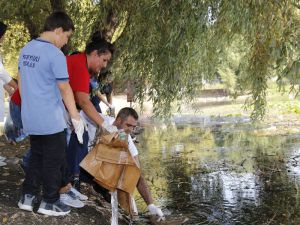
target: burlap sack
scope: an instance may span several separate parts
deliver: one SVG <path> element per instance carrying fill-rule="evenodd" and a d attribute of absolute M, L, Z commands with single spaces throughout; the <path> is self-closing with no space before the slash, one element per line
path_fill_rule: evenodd
<path fill-rule="evenodd" d="M 133 218 L 134 215 L 134 211 L 133 206 L 131 200 L 131 195 L 128 193 L 121 190 L 118 190 L 117 195 L 119 204 L 122 209 Z"/>
<path fill-rule="evenodd" d="M 104 187 L 110 191 L 115 191 L 115 189 L 119 189 L 128 193 L 132 194 L 136 186 L 141 174 L 140 170 L 136 164 L 129 151 L 127 141 L 123 141 L 116 138 L 114 134 L 102 136 L 100 141 L 88 154 L 83 160 L 80 164 L 80 166 L 92 175 L 97 183 Z"/>

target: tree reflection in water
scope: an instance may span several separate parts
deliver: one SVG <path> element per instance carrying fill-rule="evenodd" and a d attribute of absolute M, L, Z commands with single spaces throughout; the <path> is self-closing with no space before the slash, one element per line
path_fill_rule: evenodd
<path fill-rule="evenodd" d="M 146 127 L 144 133 L 139 137 L 140 141 L 138 147 L 146 178 L 151 182 L 151 189 L 155 198 L 164 207 L 166 212 L 176 214 L 180 213 L 190 218 L 189 224 L 195 224 L 199 223 L 212 224 L 300 224 L 298 186 L 300 178 L 300 173 L 296 171 L 294 161 L 299 158 L 292 159 L 295 155 L 295 148 L 300 149 L 300 140 L 291 136 L 264 136 L 258 135 L 257 129 L 245 123 L 217 123 L 212 121 L 211 125 L 202 123 L 184 124 L 168 126 L 155 125 L 151 127 Z M 145 207 L 139 199 L 138 203 L 141 209 Z"/>

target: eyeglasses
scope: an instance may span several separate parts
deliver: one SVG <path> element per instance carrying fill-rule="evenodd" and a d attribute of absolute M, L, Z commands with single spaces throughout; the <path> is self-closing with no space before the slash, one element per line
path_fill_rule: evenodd
<path fill-rule="evenodd" d="M 127 123 L 125 125 L 130 128 L 134 129 L 138 126 L 136 125 L 134 125 Z"/>

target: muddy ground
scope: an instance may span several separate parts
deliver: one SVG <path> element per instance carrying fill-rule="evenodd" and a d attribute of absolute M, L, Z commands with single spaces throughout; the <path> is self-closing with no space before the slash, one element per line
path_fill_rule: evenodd
<path fill-rule="evenodd" d="M 52 217 L 41 215 L 35 212 L 26 212 L 21 210 L 17 207 L 17 203 L 20 193 L 21 185 L 24 178 L 24 174 L 20 164 L 22 157 L 29 147 L 29 144 L 27 140 L 15 145 L 7 143 L 3 135 L 0 139 L 0 224 L 31 225 L 87 225 L 91 224 L 108 225 L 110 224 L 110 217 L 111 213 L 109 204 L 103 199 L 101 195 L 93 191 L 88 185 L 84 185 L 82 193 L 88 195 L 89 199 L 84 207 L 80 209 L 73 209 L 69 215 L 62 217 Z M 120 215 L 119 222 L 121 225 L 129 224 L 129 220 L 124 215 Z M 2 162 L 7 164 L 1 167 Z M 5 160 L 1 157 L 5 157 Z"/>

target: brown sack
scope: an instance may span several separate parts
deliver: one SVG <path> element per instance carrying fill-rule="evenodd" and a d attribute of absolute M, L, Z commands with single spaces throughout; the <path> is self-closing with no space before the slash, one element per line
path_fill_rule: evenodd
<path fill-rule="evenodd" d="M 128 193 L 121 190 L 118 190 L 117 192 L 118 202 L 121 208 L 127 213 L 131 216 L 135 215 L 134 214 L 134 212 L 131 200 L 131 195 Z"/>
<path fill-rule="evenodd" d="M 101 162 L 98 161 L 96 157 L 97 153 L 97 149 L 95 148 L 93 148 L 85 157 L 82 161 L 81 160 L 80 166 L 84 169 L 90 174 L 94 177 L 98 172 L 99 170 L 100 165 L 101 167 Z"/>
<path fill-rule="evenodd" d="M 80 164 L 80 166 L 92 175 L 97 183 L 106 188 L 110 191 L 115 191 L 116 187 L 117 188 L 131 194 L 134 190 L 141 174 L 140 170 L 137 166 L 129 151 L 127 142 L 115 138 L 114 134 L 106 135 L 100 138 L 100 143 L 95 146 L 88 154 L 83 160 Z"/>

